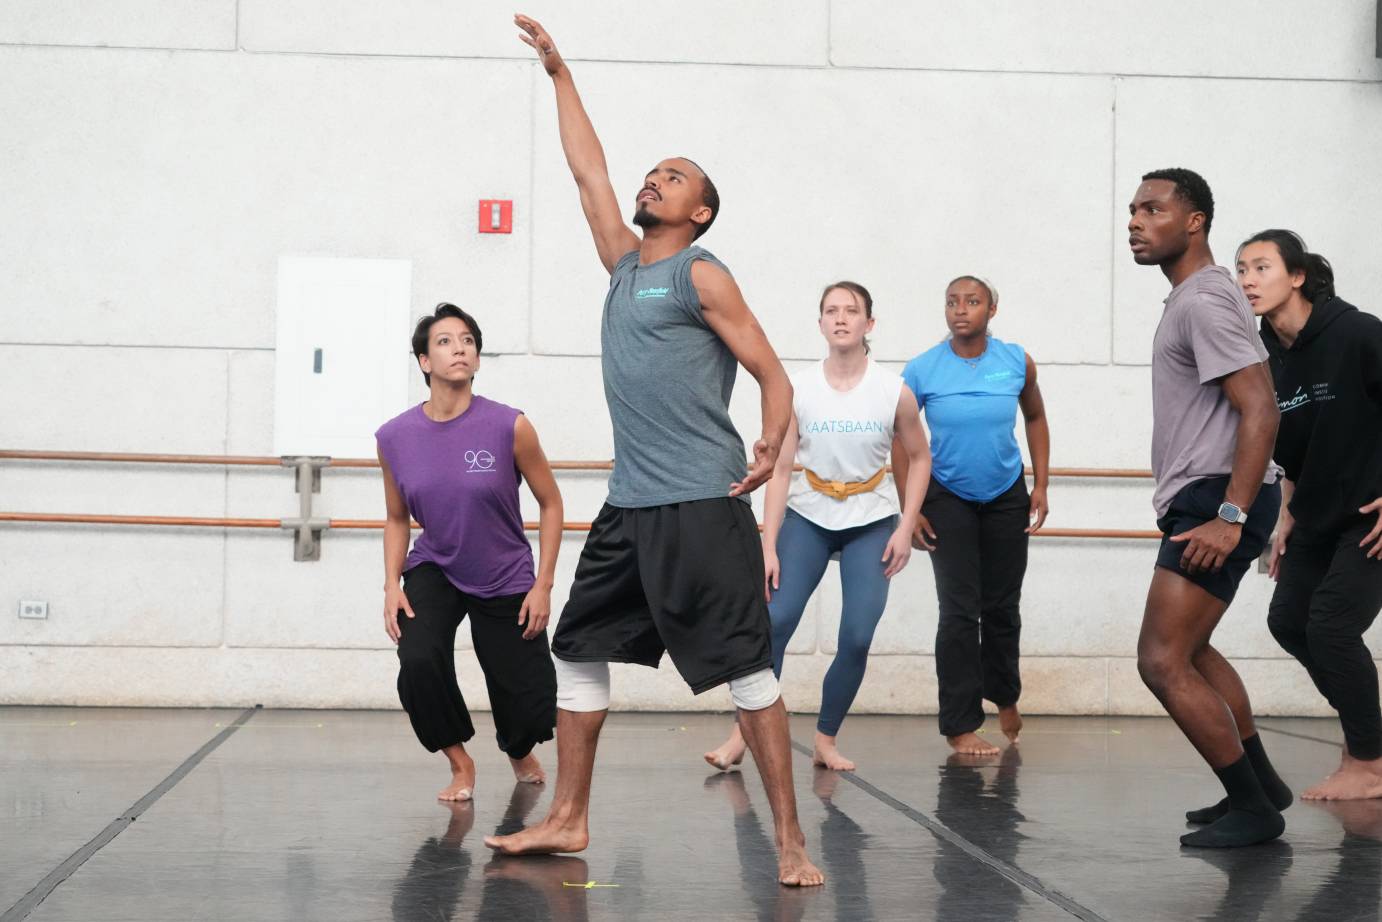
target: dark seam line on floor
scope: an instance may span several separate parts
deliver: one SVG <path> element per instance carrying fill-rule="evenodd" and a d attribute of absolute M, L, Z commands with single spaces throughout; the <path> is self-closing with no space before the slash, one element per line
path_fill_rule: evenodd
<path fill-rule="evenodd" d="M 127 810 L 105 827 L 100 833 L 65 860 L 0 917 L 0 922 L 19 922 L 28 916 L 62 883 L 93 855 L 110 842 L 189 773 L 208 755 L 232 735 L 252 717 L 258 708 L 257 706 L 245 710 L 228 726 L 189 757 L 161 782 Z"/>
<path fill-rule="evenodd" d="M 1032 892 L 1085 922 L 1109 922 L 1105 918 L 1063 894 L 1046 886 L 1041 880 L 991 854 L 938 821 L 929 817 L 861 778 L 854 772 L 839 772 L 839 777 L 858 787 L 866 793 L 925 828 L 938 838 L 948 842 L 1010 881 Z M 793 740 L 792 747 L 806 757 L 813 758 L 813 750 Z"/>
<path fill-rule="evenodd" d="M 1344 748 L 1342 743 L 1322 738 L 1280 729 L 1258 724 L 1257 729 L 1303 740 L 1317 742 L 1337 748 Z"/>

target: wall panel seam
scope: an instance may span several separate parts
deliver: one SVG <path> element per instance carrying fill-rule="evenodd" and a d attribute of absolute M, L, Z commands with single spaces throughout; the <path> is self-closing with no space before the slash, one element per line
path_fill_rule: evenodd
<path fill-rule="evenodd" d="M 1048 77 L 1190 80 L 1382 85 L 1382 77 L 1343 77 L 1197 74 L 1166 72 L 1133 72 L 913 67 L 877 65 L 856 65 L 727 61 L 678 61 L 631 59 L 585 58 L 571 57 L 570 61 L 577 64 L 622 65 L 680 67 L 715 67 L 815 71 L 839 71 L 993 75 L 1027 77 Z M 522 64 L 526 59 L 504 55 L 458 55 L 313 51 L 284 49 L 257 50 L 238 46 L 238 36 L 235 47 L 224 48 L 0 42 L 0 47 L 54 50 L 61 49 L 109 51 L 175 52 L 222 54 L 242 52 L 246 54 L 369 60 L 381 59 L 486 62 Z"/>

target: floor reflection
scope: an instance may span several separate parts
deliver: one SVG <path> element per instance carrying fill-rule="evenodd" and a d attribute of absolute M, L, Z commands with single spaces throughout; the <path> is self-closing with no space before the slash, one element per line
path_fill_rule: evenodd
<path fill-rule="evenodd" d="M 865 860 L 872 838 L 858 823 L 834 804 L 834 794 L 841 781 L 839 773 L 814 766 L 813 791 L 826 810 L 826 817 L 820 825 L 820 856 L 829 886 L 828 893 L 835 903 L 837 919 L 873 919 L 874 915 Z"/>
<path fill-rule="evenodd" d="M 1200 862 L 1214 867 L 1225 875 L 1226 881 L 1219 899 L 1200 918 L 1208 920 L 1231 920 L 1235 922 L 1256 922 L 1283 918 L 1282 895 L 1284 880 L 1293 863 L 1293 849 L 1286 840 L 1276 840 L 1253 848 L 1231 849 L 1181 849 L 1182 860 Z M 1192 893 L 1186 893 L 1186 884 L 1183 878 L 1175 887 L 1182 899 L 1197 897 Z M 1215 896 L 1212 892 L 1204 892 L 1202 904 L 1208 907 Z"/>
<path fill-rule="evenodd" d="M 822 888 L 789 888 L 774 884 L 777 878 L 777 857 L 774 842 L 761 822 L 750 798 L 742 771 L 711 774 L 704 780 L 704 787 L 721 791 L 734 813 L 734 832 L 742 890 L 753 909 L 753 917 L 762 922 L 795 922 L 802 919 L 811 901 L 818 896 Z M 838 883 L 827 866 L 827 887 L 835 887 Z"/>
<path fill-rule="evenodd" d="M 935 819 L 1009 865 L 1018 864 L 1019 843 L 1026 838 L 1017 829 L 1026 819 L 1017 807 L 1019 769 L 1022 763 L 1020 748 L 1009 745 L 996 762 L 993 758 L 951 754 L 940 771 Z M 941 887 L 936 918 L 964 918 L 975 909 L 975 860 L 952 843 L 938 839 L 939 851 L 933 873 Z M 1026 890 L 1005 877 L 995 877 L 984 889 L 985 915 L 989 918 L 1018 918 L 1026 901 Z"/>
<path fill-rule="evenodd" d="M 579 857 L 550 855 L 541 856 L 509 857 L 496 855 L 484 868 L 484 885 L 482 901 L 476 918 L 485 920 L 494 919 L 572 920 L 582 922 L 588 919 L 587 903 L 589 875 L 588 863 Z"/>
<path fill-rule="evenodd" d="M 1297 918 L 1301 920 L 1323 918 L 1338 920 L 1346 919 L 1375 920 L 1382 914 L 1382 801 L 1368 800 L 1345 802 L 1313 802 L 1300 804 L 1300 809 L 1321 810 L 1333 816 L 1342 828 L 1344 834 L 1337 849 L 1338 857 L 1335 867 Z"/>
<path fill-rule="evenodd" d="M 463 847 L 463 840 L 473 827 L 475 819 L 473 802 L 442 802 L 441 806 L 449 813 L 445 831 L 439 836 L 428 838 L 416 851 L 406 873 L 394 886 L 392 901 L 392 918 L 397 922 L 418 922 L 451 918 L 457 907 L 472 866 L 472 858 L 469 850 Z"/>

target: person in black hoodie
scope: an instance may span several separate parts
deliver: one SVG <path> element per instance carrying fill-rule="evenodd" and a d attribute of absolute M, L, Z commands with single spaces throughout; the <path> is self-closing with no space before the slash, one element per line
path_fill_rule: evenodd
<path fill-rule="evenodd" d="M 1324 257 L 1309 252 L 1297 233 L 1273 228 L 1252 236 L 1237 252 L 1238 282 L 1262 322 L 1260 335 L 1268 351 L 1281 418 L 1273 459 L 1285 469 L 1284 500 L 1270 553 L 1270 575 L 1278 582 L 1269 608 L 1268 627 L 1281 646 L 1303 664 L 1318 689 L 1339 714 L 1346 742 L 1340 769 L 1302 795 L 1306 800 L 1354 800 L 1382 797 L 1382 722 L 1377 669 L 1362 636 L 1382 609 L 1382 321 L 1335 296 L 1332 267 Z"/>

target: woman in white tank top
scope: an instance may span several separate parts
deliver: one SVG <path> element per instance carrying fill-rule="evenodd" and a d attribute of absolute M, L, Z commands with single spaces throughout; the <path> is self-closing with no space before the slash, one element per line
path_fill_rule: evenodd
<path fill-rule="evenodd" d="M 780 676 L 786 647 L 833 553 L 840 556 L 843 604 L 836 657 L 825 676 L 813 755 L 816 764 L 835 770 L 852 770 L 856 766 L 839 752 L 835 739 L 863 678 L 872 637 L 886 603 L 889 580 L 907 565 L 924 489 L 929 480 L 930 456 L 914 395 L 898 375 L 876 365 L 869 357 L 866 335 L 873 330 L 872 300 L 866 289 L 854 282 L 838 282 L 824 289 L 819 308 L 819 327 L 829 346 L 827 359 L 793 375 L 793 414 L 773 476 L 766 489 L 763 540 L 766 594 L 772 619 L 774 669 Z M 885 472 L 895 437 L 910 460 L 910 471 L 902 514 Z M 746 745 L 736 725 L 728 740 L 704 758 L 723 771 L 741 762 Z M 804 469 L 794 474 L 794 462 Z"/>

